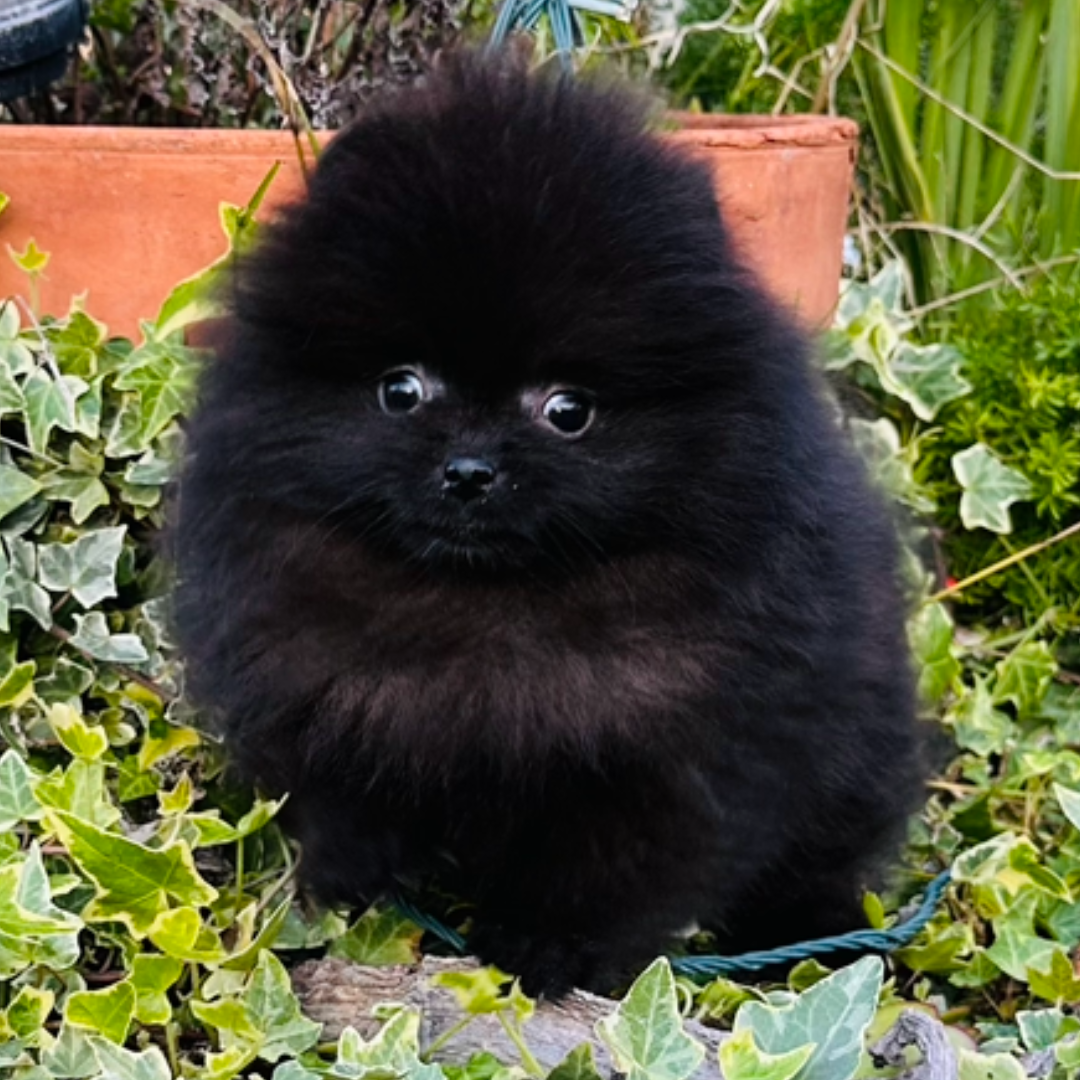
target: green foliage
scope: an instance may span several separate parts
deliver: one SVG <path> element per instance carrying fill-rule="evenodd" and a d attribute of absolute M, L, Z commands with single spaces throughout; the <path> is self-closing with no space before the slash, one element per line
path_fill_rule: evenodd
<path fill-rule="evenodd" d="M 680 100 L 714 112 L 769 113 L 785 102 L 804 108 L 807 103 L 803 94 L 791 94 L 776 73 L 789 71 L 804 58 L 820 57 L 838 35 L 851 0 L 790 0 L 776 8 L 760 0 L 734 6 L 725 0 L 689 0 L 679 13 L 683 26 L 704 28 L 690 33 L 665 75 L 665 80 Z"/>
<path fill-rule="evenodd" d="M 943 408 L 938 426 L 921 441 L 917 474 L 929 496 L 938 501 L 948 556 L 956 577 L 962 578 L 1080 522 L 1080 277 L 1074 275 L 1063 281 L 1043 280 L 1024 293 L 1006 291 L 992 309 L 960 317 L 951 336 L 965 359 L 964 372 L 972 391 Z M 1050 608 L 1080 617 L 1080 543 L 1073 541 L 1053 546 L 969 593 L 967 599 L 985 608 L 1004 598 L 1030 620 Z M 954 502 L 961 480 L 946 463 L 975 443 L 981 443 L 1027 483 L 1012 490 L 1028 492 L 1009 510 L 1011 532 L 962 529 L 964 507 Z"/>

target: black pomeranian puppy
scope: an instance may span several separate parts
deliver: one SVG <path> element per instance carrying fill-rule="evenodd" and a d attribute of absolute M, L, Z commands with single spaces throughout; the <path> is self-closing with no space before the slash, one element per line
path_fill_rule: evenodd
<path fill-rule="evenodd" d="M 233 759 L 249 779 L 289 797 L 287 822 L 301 842 L 305 880 L 324 899 L 363 904 L 434 873 L 476 906 L 470 942 L 482 958 L 522 977 L 527 991 L 559 995 L 573 985 L 611 987 L 693 923 L 713 929 L 727 950 L 790 942 L 859 925 L 859 885 L 897 839 L 918 787 L 914 710 L 890 524 L 840 432 L 807 359 L 807 342 L 733 258 L 706 169 L 648 132 L 642 103 L 622 89 L 529 72 L 519 59 L 466 56 L 445 61 L 422 87 L 387 97 L 331 143 L 304 199 L 281 214 L 237 271 L 228 341 L 205 376 L 180 495 L 178 624 L 195 699 L 219 714 Z"/>

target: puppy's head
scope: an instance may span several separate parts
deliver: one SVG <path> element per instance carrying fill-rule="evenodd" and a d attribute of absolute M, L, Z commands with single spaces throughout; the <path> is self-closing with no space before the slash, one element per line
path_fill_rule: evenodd
<path fill-rule="evenodd" d="M 319 164 L 308 196 L 271 225 L 257 251 L 240 266 L 234 302 L 235 350 L 226 361 L 244 382 L 245 403 L 232 414 L 262 466 L 261 495 L 354 531 L 357 539 L 437 571 L 485 572 L 540 567 L 571 572 L 627 549 L 664 545 L 693 522 L 707 491 L 715 491 L 725 442 L 734 444 L 755 391 L 751 373 L 772 314 L 730 256 L 707 171 L 651 134 L 641 99 L 617 87 L 576 82 L 558 74 L 531 74 L 515 59 L 465 56 L 450 59 L 420 88 L 390 97 L 337 137 Z"/>

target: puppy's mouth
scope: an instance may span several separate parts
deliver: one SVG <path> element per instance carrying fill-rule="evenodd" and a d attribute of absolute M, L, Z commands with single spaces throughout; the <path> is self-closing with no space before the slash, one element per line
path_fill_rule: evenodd
<path fill-rule="evenodd" d="M 430 524 L 425 531 L 427 535 L 418 547 L 420 561 L 429 565 L 469 571 L 496 571 L 509 568 L 520 562 L 522 551 L 522 539 L 514 533 L 472 521 L 464 521 L 451 524 Z"/>

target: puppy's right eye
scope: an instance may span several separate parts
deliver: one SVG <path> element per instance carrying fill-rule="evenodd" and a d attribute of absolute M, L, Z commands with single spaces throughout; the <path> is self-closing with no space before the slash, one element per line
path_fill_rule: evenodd
<path fill-rule="evenodd" d="M 412 412 L 422 404 L 425 396 L 424 382 L 414 373 L 409 371 L 398 371 L 385 376 L 380 383 L 378 389 L 378 397 L 381 408 L 386 414 L 397 415 Z"/>

